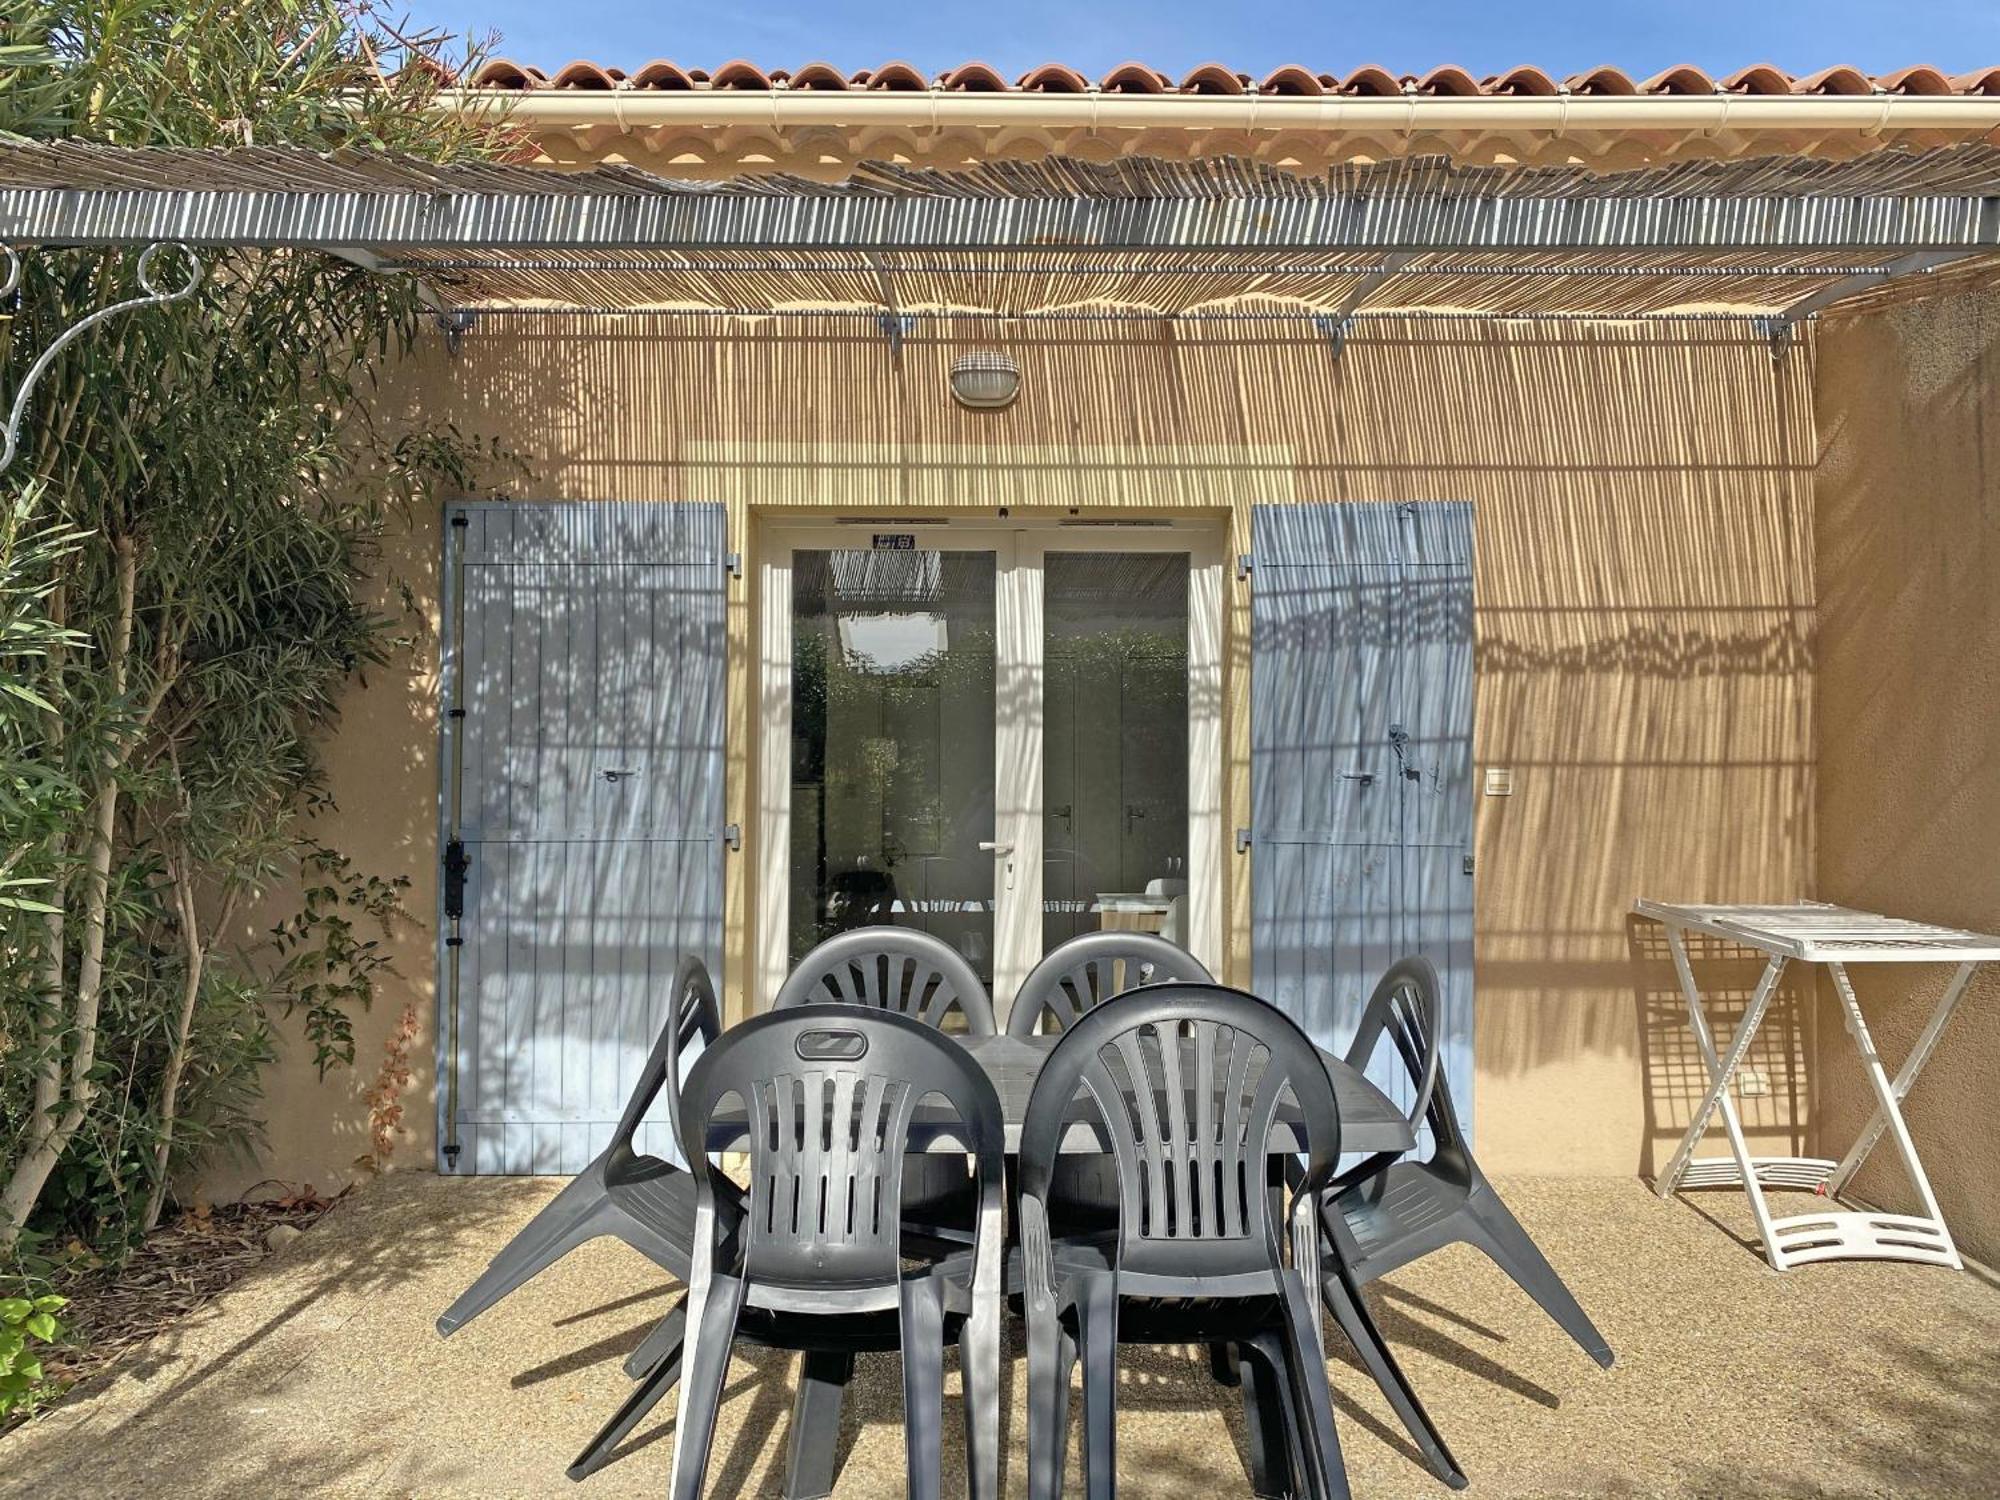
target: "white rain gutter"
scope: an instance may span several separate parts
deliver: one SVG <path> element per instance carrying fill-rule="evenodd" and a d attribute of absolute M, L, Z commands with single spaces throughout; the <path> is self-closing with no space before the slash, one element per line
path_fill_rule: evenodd
<path fill-rule="evenodd" d="M 2000 130 L 2000 95 L 1739 95 L 1491 97 L 1319 97 L 777 90 L 538 90 L 459 90 L 440 95 L 442 106 L 468 113 L 499 112 L 512 125 L 550 128 L 617 127 L 628 131 L 761 125 L 778 129 L 857 126 L 918 129 L 1035 127 L 1044 129 L 1308 131 L 1368 134 L 1424 132 L 1546 132 L 1558 135 L 1607 132 L 1855 132 L 1865 136 L 1911 130 L 1973 135 Z"/>

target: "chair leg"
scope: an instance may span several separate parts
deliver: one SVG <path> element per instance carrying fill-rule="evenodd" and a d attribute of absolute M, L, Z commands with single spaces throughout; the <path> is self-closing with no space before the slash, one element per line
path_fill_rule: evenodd
<path fill-rule="evenodd" d="M 1067 1443 L 1069 1382 L 1075 1352 L 1063 1329 L 1060 1314 L 1053 1308 L 1041 1312 L 1031 1305 L 1027 1317 L 1028 1393 L 1028 1500 L 1061 1500 Z"/>
<path fill-rule="evenodd" d="M 918 1276 L 904 1279 L 901 1286 L 900 1326 L 904 1383 L 906 1450 L 906 1491 L 911 1500 L 940 1500 L 943 1360 L 943 1297 L 941 1285 L 933 1278 Z"/>
<path fill-rule="evenodd" d="M 1322 1283 L 1324 1301 L 1435 1475 L 1452 1489 L 1464 1489 L 1467 1480 L 1389 1349 L 1345 1267 L 1326 1256 L 1325 1261 L 1333 1267 Z"/>
<path fill-rule="evenodd" d="M 1280 1273 L 1281 1329 L 1292 1395 L 1291 1407 L 1303 1460 L 1301 1479 L 1306 1493 L 1316 1500 L 1351 1500 L 1332 1409 L 1332 1395 L 1320 1345 L 1318 1329 L 1310 1311 L 1311 1300 L 1295 1272 L 1287 1270 Z"/>
<path fill-rule="evenodd" d="M 988 1299 L 984 1308 L 976 1303 L 960 1329 L 960 1362 L 966 1426 L 968 1489 L 971 1500 L 1000 1500 L 1002 1403 L 1000 1379 L 1001 1343 L 998 1297 Z"/>
<path fill-rule="evenodd" d="M 745 1284 L 741 1278 L 715 1274 L 690 1299 L 690 1336 L 683 1349 L 679 1412 L 669 1492 L 671 1500 L 700 1500 L 738 1318 L 744 1301 Z"/>
<path fill-rule="evenodd" d="M 1209 1360 L 1211 1376 L 1218 1384 L 1233 1388 L 1241 1383 L 1240 1350 L 1235 1344 L 1224 1342 L 1215 1342 L 1208 1345 Z"/>
<path fill-rule="evenodd" d="M 659 1361 L 640 1379 L 639 1383 L 613 1416 L 590 1441 L 566 1471 L 573 1481 L 582 1481 L 607 1464 L 616 1448 L 643 1420 L 664 1395 L 679 1382 L 681 1362 L 680 1349 L 676 1347 L 667 1357 Z"/>
<path fill-rule="evenodd" d="M 1078 1348 L 1083 1367 L 1084 1466 L 1085 1491 L 1090 1500 L 1114 1500 L 1116 1489 L 1117 1305 L 1116 1279 L 1102 1275 L 1080 1278 L 1077 1305 Z"/>
<path fill-rule="evenodd" d="M 1253 1339 L 1240 1346 L 1238 1369 L 1249 1445 L 1252 1493 L 1259 1497 L 1291 1497 L 1297 1493 L 1292 1450 L 1294 1435 L 1288 1430 L 1283 1349 L 1276 1339 Z"/>
<path fill-rule="evenodd" d="M 807 1350 L 802 1355 L 789 1444 L 785 1491 L 786 1500 L 815 1500 L 831 1494 L 837 1474 L 838 1441 L 843 1398 L 856 1366 L 853 1354 L 834 1351 Z"/>
<path fill-rule="evenodd" d="M 1602 1368 L 1610 1369 L 1616 1356 L 1541 1252 L 1496 1194 L 1482 1181 L 1473 1193 L 1465 1210 L 1475 1231 L 1467 1237 L 1517 1283 Z"/>
<path fill-rule="evenodd" d="M 623 1367 L 627 1375 L 635 1380 L 643 1377 L 669 1356 L 678 1358 L 685 1334 L 687 1306 L 687 1299 L 684 1295 L 680 1301 L 627 1357 Z"/>
<path fill-rule="evenodd" d="M 574 1179 L 499 1252 L 475 1281 L 435 1322 L 439 1335 L 447 1337 L 584 1242 L 610 1232 L 609 1203 L 601 1181 L 594 1172 Z"/>

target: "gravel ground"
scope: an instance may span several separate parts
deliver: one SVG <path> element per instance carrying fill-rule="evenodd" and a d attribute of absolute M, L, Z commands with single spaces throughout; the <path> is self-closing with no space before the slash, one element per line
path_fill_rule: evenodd
<path fill-rule="evenodd" d="M 1499 1185 L 1619 1353 L 1617 1367 L 1601 1372 L 1477 1253 L 1454 1247 L 1374 1288 L 1377 1316 L 1481 1496 L 1990 1496 L 2000 1492 L 2000 1291 L 1982 1276 L 1887 1264 L 1828 1264 L 1776 1277 L 1745 1244 L 1741 1197 L 1718 1192 L 1664 1204 L 1631 1180 L 1503 1179 Z M 582 1250 L 445 1343 L 431 1320 L 558 1185 L 550 1180 L 447 1180 L 405 1173 L 368 1186 L 190 1317 L 130 1351 L 113 1370 L 0 1442 L 0 1496 L 115 1495 L 545 1496 L 572 1493 L 562 1468 L 628 1389 L 618 1362 L 668 1306 L 672 1290 L 635 1254 L 609 1241 Z M 1240 1413 L 1191 1352 L 1128 1350 L 1121 1363 L 1120 1495 L 1247 1495 Z M 710 1474 L 711 1494 L 776 1495 L 789 1422 L 792 1358 L 753 1350 L 734 1363 Z M 1331 1368 L 1348 1468 L 1357 1497 L 1441 1496 L 1367 1378 L 1336 1348 Z M 840 1496 L 891 1496 L 902 1491 L 900 1377 L 894 1356 L 864 1357 L 846 1414 Z M 579 1495 L 659 1495 L 666 1486 L 673 1428 L 671 1401 Z M 946 1493 L 963 1492 L 955 1376 L 947 1393 Z M 1008 1378 L 1013 1444 L 1021 1443 L 1024 1369 L 1017 1344 Z M 1009 1456 L 1008 1494 L 1024 1492 L 1018 1449 Z"/>

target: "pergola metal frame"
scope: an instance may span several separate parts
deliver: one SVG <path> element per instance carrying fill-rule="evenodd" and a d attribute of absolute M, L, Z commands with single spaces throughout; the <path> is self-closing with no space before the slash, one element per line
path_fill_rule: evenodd
<path fill-rule="evenodd" d="M 1316 329 L 1338 354 L 1358 320 L 1371 315 L 1606 322 L 1715 318 L 1747 323 L 1781 358 L 1798 323 L 1841 301 L 1969 260 L 2000 257 L 2000 148 L 1976 147 L 1826 161 L 1700 162 L 1596 176 L 1584 168 L 1469 168 L 1429 159 L 1356 167 L 1314 181 L 1235 161 L 999 162 L 966 174 L 877 164 L 843 185 L 749 178 L 725 184 L 680 182 L 621 165 L 575 174 L 504 164 L 434 165 L 352 152 L 323 156 L 279 147 L 203 154 L 57 143 L 0 147 L 0 247 L 10 259 L 3 295 L 18 281 L 17 246 L 141 247 L 140 295 L 93 313 L 55 340 L 24 377 L 5 430 L 4 470 L 32 387 L 57 350 L 113 313 L 187 297 L 201 280 L 196 248 L 320 251 L 378 273 L 409 276 L 454 339 L 480 307 L 462 288 L 481 272 L 588 280 L 596 274 L 727 277 L 748 272 L 865 279 L 879 306 L 701 305 L 707 315 L 872 316 L 895 353 L 919 316 L 1156 321 L 1175 318 L 1291 322 Z M 1328 278 L 1326 302 L 1287 309 L 913 309 L 896 278 L 923 272 L 967 278 L 1027 275 Z M 1438 312 L 1382 300 L 1404 276 L 1479 279 L 1557 277 L 1760 281 L 1771 300 L 1740 311 L 1478 308 Z M 494 311 L 687 313 L 679 303 L 609 307 L 496 296 Z M 189 254 L 193 280 L 165 294 L 149 278 L 154 258 L 170 243 Z"/>

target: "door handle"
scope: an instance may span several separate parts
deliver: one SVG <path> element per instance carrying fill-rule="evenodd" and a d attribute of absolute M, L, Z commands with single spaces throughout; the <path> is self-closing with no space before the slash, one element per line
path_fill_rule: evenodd
<path fill-rule="evenodd" d="M 638 773 L 631 768 L 616 767 L 603 769 L 600 773 L 607 782 L 615 785 L 620 782 L 635 777 Z"/>
<path fill-rule="evenodd" d="M 988 840 L 979 842 L 978 847 L 983 851 L 1005 859 L 1004 876 L 1005 888 L 1010 890 L 1014 887 L 1015 867 L 1013 858 L 1014 846 L 1011 842 Z"/>

